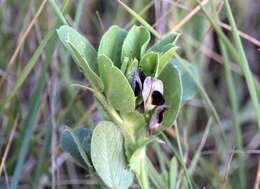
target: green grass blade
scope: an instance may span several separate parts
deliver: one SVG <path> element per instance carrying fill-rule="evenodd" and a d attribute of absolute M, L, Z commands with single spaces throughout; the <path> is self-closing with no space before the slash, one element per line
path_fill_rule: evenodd
<path fill-rule="evenodd" d="M 196 2 L 200 5 L 201 9 L 206 17 L 207 17 L 208 21 L 209 21 L 213 28 L 219 36 L 227 46 L 234 59 L 238 62 L 240 62 L 240 59 L 237 52 L 235 48 L 230 41 L 225 35 L 223 31 L 222 31 L 220 27 L 207 12 L 205 8 L 201 3 L 199 0 L 196 0 Z"/>
<path fill-rule="evenodd" d="M 184 172 L 186 179 L 187 182 L 190 188 L 193 189 L 193 186 L 191 181 L 191 177 L 188 171 L 184 161 L 184 156 L 182 147 L 181 142 L 179 131 L 177 123 L 175 127 L 176 129 L 176 134 L 177 144 L 180 156 L 180 157 L 182 161 Z"/>
<path fill-rule="evenodd" d="M 168 171 L 166 169 L 166 165 L 167 159 L 166 161 L 165 155 L 161 150 L 160 145 L 157 143 L 155 143 L 155 151 L 157 155 L 158 159 L 161 172 L 163 174 Z"/>
<path fill-rule="evenodd" d="M 133 10 L 125 4 L 120 0 L 117 0 L 119 4 L 121 4 L 125 10 L 135 18 L 148 30 L 156 37 L 159 38 L 161 38 L 160 33 L 158 32 L 138 14 Z"/>
<path fill-rule="evenodd" d="M 177 149 L 173 146 L 171 142 L 168 138 L 163 132 L 161 135 L 163 139 L 166 143 L 169 148 L 171 149 L 181 166 L 184 172 L 187 183 L 188 183 L 192 186 L 189 188 L 192 188 L 193 187 L 191 183 L 194 183 L 191 176 L 190 175 L 188 171 L 184 160 L 184 156 L 180 154 L 182 152 L 182 148 L 180 139 L 179 134 L 176 138 L 178 146 L 178 149 Z M 178 152 L 179 150 L 179 154 Z"/>
<path fill-rule="evenodd" d="M 84 4 L 85 0 L 79 0 L 77 7 L 76 12 L 74 19 L 74 21 L 72 25 L 73 28 L 78 29 L 79 25 L 82 12 L 83 8 L 84 8 Z"/>
<path fill-rule="evenodd" d="M 41 176 L 44 172 L 46 167 L 45 165 L 46 165 L 48 160 L 50 147 L 51 141 L 51 123 L 50 118 L 47 122 L 45 131 L 44 132 L 45 136 L 43 144 L 43 146 L 39 155 L 39 159 L 38 159 L 34 174 L 33 173 L 32 184 L 31 189 L 36 188 L 37 188 L 38 183 Z"/>
<path fill-rule="evenodd" d="M 242 135 L 238 118 L 239 113 L 238 108 L 238 101 L 236 93 L 235 94 L 236 89 L 234 79 L 233 79 L 231 70 L 229 62 L 228 54 L 226 48 L 226 47 L 222 42 L 220 39 L 220 46 L 221 52 L 223 56 L 223 61 L 225 73 L 225 75 L 227 82 L 229 99 L 231 104 L 232 118 L 233 126 L 235 130 L 236 147 L 238 151 L 243 151 L 243 146 Z M 244 155 L 243 153 L 238 153 L 239 165 L 239 180 L 241 188 L 245 188 L 246 181 L 245 168 Z"/>
<path fill-rule="evenodd" d="M 144 8 L 140 11 L 139 16 L 143 16 L 152 6 L 154 3 L 154 1 L 150 1 L 145 7 L 142 7 Z M 125 28 L 129 28 L 133 25 L 135 24 L 136 20 L 135 18 L 132 18 L 130 22 L 125 26 Z"/>
<path fill-rule="evenodd" d="M 176 54 L 176 57 L 182 65 L 183 67 L 195 82 L 196 83 L 203 98 L 204 98 L 212 113 L 214 118 L 215 118 L 217 125 L 218 125 L 222 135 L 225 146 L 227 145 L 227 141 L 225 135 L 225 134 L 221 125 L 221 122 L 217 112 L 213 104 L 200 82 L 194 75 L 191 70 L 187 67 L 181 58 Z"/>
<path fill-rule="evenodd" d="M 151 181 L 156 188 L 161 189 L 161 188 L 166 189 L 167 189 L 167 185 L 162 178 L 162 177 L 157 171 L 154 167 L 149 159 L 147 159 L 147 165 L 148 175 L 151 180 Z"/>
<path fill-rule="evenodd" d="M 250 70 L 249 66 L 245 53 L 239 34 L 239 32 L 237 28 L 236 23 L 233 16 L 230 5 L 228 0 L 224 0 L 224 3 L 229 21 L 231 25 L 232 30 L 232 34 L 234 39 L 235 44 L 238 49 L 240 57 L 241 60 L 240 65 L 245 77 L 249 91 L 252 101 L 254 107 L 256 112 L 256 117 L 258 125 L 258 129 L 260 129 L 260 106 L 255 86 L 255 82 L 253 78 L 251 70 Z"/>
<path fill-rule="evenodd" d="M 62 11 L 61 11 L 55 1 L 56 0 L 48 0 L 48 1 L 50 5 L 57 17 L 62 23 L 66 25 L 68 24 L 64 16 L 63 15 Z M 64 6 L 62 7 L 67 7 L 67 3 L 70 1 L 66 0 L 66 2 L 64 2 Z"/>
<path fill-rule="evenodd" d="M 177 160 L 174 156 L 171 160 L 170 164 L 169 175 L 169 189 L 174 189 L 176 188 L 176 184 L 178 173 L 178 167 Z"/>
<path fill-rule="evenodd" d="M 21 73 L 18 77 L 15 84 L 14 88 L 11 91 L 10 95 L 8 95 L 8 96 L 3 107 L 5 107 L 9 105 L 10 101 L 16 94 L 18 90 L 22 85 L 27 78 L 31 71 L 38 61 L 39 58 L 45 47 L 49 41 L 51 37 L 55 34 L 55 30 L 53 29 L 46 34 L 40 44 L 37 48 Z"/>
<path fill-rule="evenodd" d="M 22 174 L 24 163 L 29 147 L 30 142 L 33 131 L 33 127 L 35 124 L 38 118 L 38 114 L 41 101 L 41 98 L 43 93 L 46 80 L 45 80 L 48 67 L 51 62 L 51 58 L 54 51 L 55 46 L 54 45 L 49 48 L 48 47 L 47 57 L 44 63 L 41 68 L 41 72 L 38 80 L 37 81 L 36 86 L 34 89 L 32 97 L 30 102 L 29 109 L 28 113 L 23 124 L 25 127 L 25 131 L 20 149 L 19 154 L 18 161 L 16 164 L 15 168 L 11 182 L 11 189 L 16 189 Z M 51 32 L 52 36 L 51 34 L 52 39 L 51 40 L 55 41 L 57 37 L 54 34 L 54 32 Z M 54 31 L 56 30 L 51 30 Z"/>
<path fill-rule="evenodd" d="M 210 118 L 207 124 L 206 128 L 202 137 L 201 143 L 196 152 L 190 164 L 189 171 L 191 174 L 191 175 L 193 174 L 198 163 L 200 158 L 201 158 L 201 154 L 202 148 L 203 148 L 209 133 L 212 122 L 212 119 Z"/>

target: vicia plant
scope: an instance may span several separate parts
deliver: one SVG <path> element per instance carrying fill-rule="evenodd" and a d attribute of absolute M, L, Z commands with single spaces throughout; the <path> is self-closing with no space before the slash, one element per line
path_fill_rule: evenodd
<path fill-rule="evenodd" d="M 182 59 L 175 59 L 176 52 L 177 48 L 175 44 L 178 38 L 178 34 L 171 33 L 163 37 L 155 44 L 149 48 L 150 34 L 144 26 L 133 26 L 128 32 L 117 26 L 111 26 L 102 38 L 97 52 L 86 39 L 76 31 L 67 25 L 59 28 L 57 32 L 60 39 L 78 65 L 90 84 L 87 88 L 92 91 L 100 107 L 104 113 L 104 120 L 99 122 L 93 130 L 88 128 L 77 128 L 70 130 L 66 130 L 61 138 L 61 146 L 63 150 L 71 154 L 84 168 L 93 170 L 107 187 L 117 189 L 127 189 L 132 183 L 135 175 L 139 183 L 141 188 L 149 188 L 146 165 L 147 159 L 145 151 L 146 147 L 150 142 L 155 141 L 163 130 L 174 125 L 178 113 L 182 105 L 188 100 L 193 97 L 196 91 L 196 85 L 190 75 L 197 74 L 196 70 L 193 66 Z"/>

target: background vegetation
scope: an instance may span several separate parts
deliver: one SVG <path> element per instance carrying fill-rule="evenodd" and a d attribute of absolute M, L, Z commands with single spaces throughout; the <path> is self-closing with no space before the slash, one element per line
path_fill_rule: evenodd
<path fill-rule="evenodd" d="M 199 94 L 182 109 L 175 127 L 167 130 L 161 137 L 165 144 L 151 144 L 147 152 L 156 169 L 150 171 L 151 187 L 162 188 L 169 181 L 171 188 L 188 188 L 187 182 L 191 182 L 194 188 L 259 188 L 260 178 L 260 161 L 259 157 L 260 137 L 260 108 L 259 104 L 260 86 L 259 81 L 260 63 L 260 2 L 256 0 L 231 0 L 229 5 L 228 0 L 201 0 L 203 8 L 199 7 L 198 0 L 130 0 L 124 2 L 141 16 L 162 35 L 172 31 L 182 33 L 178 43 L 180 55 L 198 67 L 200 75 Z M 81 126 L 92 127 L 101 119 L 91 92 L 73 88 L 71 84 L 76 82 L 87 83 L 68 54 L 57 39 L 56 29 L 66 21 L 89 39 L 94 46 L 98 46 L 100 37 L 109 26 L 115 24 L 127 29 L 134 23 L 139 24 L 117 0 L 29 0 L 25 1 L 9 0 L 0 0 L 0 152 L 1 156 L 0 173 L 0 188 L 95 188 L 99 186 L 98 180 L 71 161 L 69 155 L 62 152 L 59 146 L 59 139 L 63 130 L 68 126 L 72 128 Z M 171 157 L 177 157 L 177 162 Z M 136 184 L 132 188 L 139 188 Z"/>

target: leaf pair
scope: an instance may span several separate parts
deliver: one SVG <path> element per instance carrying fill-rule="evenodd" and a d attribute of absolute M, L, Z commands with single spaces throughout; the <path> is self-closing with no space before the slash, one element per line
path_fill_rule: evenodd
<path fill-rule="evenodd" d="M 93 132 L 89 129 L 85 128 L 78 128 L 70 130 L 66 129 L 61 138 L 60 143 L 61 146 L 64 151 L 69 153 L 73 158 L 75 158 L 80 165 L 85 168 L 91 167 L 93 166 L 100 177 L 101 177 L 105 184 L 111 188 L 124 189 L 128 188 L 131 184 L 133 180 L 133 173 L 129 170 L 125 159 L 124 148 L 124 144 L 123 137 L 118 127 L 114 125 L 114 123 L 107 121 L 101 121 L 96 127 Z"/>

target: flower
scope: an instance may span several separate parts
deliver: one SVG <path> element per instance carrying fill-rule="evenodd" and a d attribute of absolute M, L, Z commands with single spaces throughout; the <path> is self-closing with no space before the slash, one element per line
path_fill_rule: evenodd
<path fill-rule="evenodd" d="M 132 84 L 132 86 L 135 96 L 140 97 L 141 95 L 142 99 L 142 103 L 143 109 L 142 107 L 143 112 L 149 114 L 150 120 L 147 128 L 150 135 L 153 130 L 154 130 L 159 127 L 163 119 L 163 114 L 170 108 L 166 105 L 165 104 L 165 100 L 163 94 L 164 89 L 163 86 L 163 82 L 159 79 L 149 76 L 146 77 L 144 73 L 139 71 L 135 71 L 133 75 Z"/>

